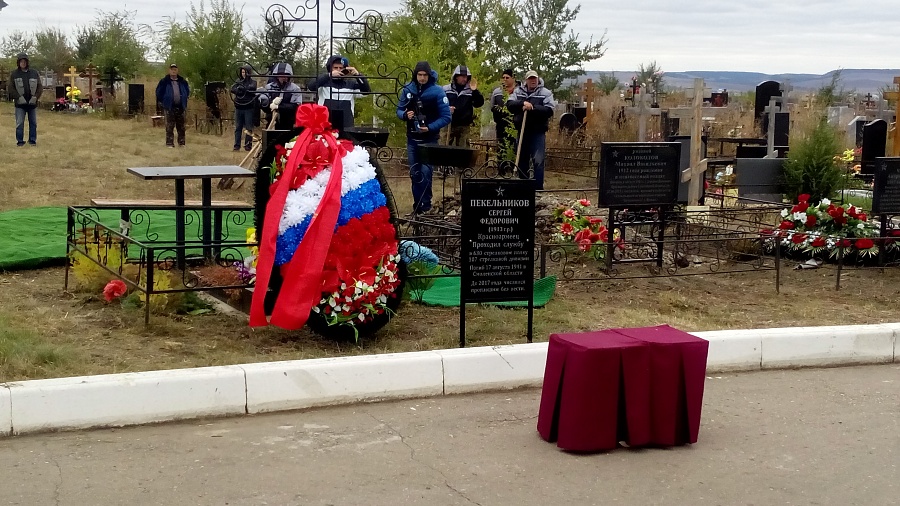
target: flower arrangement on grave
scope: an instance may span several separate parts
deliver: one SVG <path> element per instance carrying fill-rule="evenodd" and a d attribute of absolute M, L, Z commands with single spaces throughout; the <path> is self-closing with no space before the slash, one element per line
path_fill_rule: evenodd
<path fill-rule="evenodd" d="M 598 260 L 605 258 L 607 250 L 607 244 L 609 231 L 603 224 L 603 220 L 590 213 L 591 202 L 586 199 L 581 199 L 568 206 L 558 206 L 551 215 L 555 223 L 551 240 L 561 245 L 572 245 L 582 254 Z M 615 240 L 618 248 L 624 249 L 624 242 L 617 236 Z"/>
<path fill-rule="evenodd" d="M 250 326 L 274 325 L 287 329 L 297 329 L 308 323 L 312 329 L 327 335 L 358 337 L 386 323 L 399 303 L 405 271 L 400 261 L 397 233 L 380 179 L 366 149 L 338 139 L 329 122 L 327 108 L 314 104 L 304 104 L 297 110 L 297 124 L 304 130 L 290 142 L 276 148 L 276 154 L 270 168 L 270 198 L 266 208 L 255 264 L 256 287 L 251 303 Z M 265 310 L 265 299 L 275 267 L 283 279 L 269 319 Z"/>
<path fill-rule="evenodd" d="M 430 248 L 423 246 L 414 241 L 404 240 L 399 243 L 399 251 L 402 261 L 406 264 L 408 273 L 411 277 L 406 284 L 406 295 L 415 300 L 421 301 L 424 292 L 433 286 L 435 281 L 434 275 L 439 274 L 441 270 L 439 258 Z"/>
<path fill-rule="evenodd" d="M 869 220 L 866 213 L 852 205 L 838 206 L 826 198 L 814 205 L 810 205 L 808 193 L 798 196 L 798 202 L 790 210 L 784 209 L 781 213 L 782 220 L 776 229 L 763 229 L 760 233 L 770 248 L 778 244 L 791 250 L 816 255 L 827 252 L 832 258 L 854 252 L 863 257 L 873 256 L 878 253 L 877 239 L 879 224 Z"/>
<path fill-rule="evenodd" d="M 81 91 L 77 87 L 73 86 L 66 86 L 66 96 L 69 100 L 69 102 L 74 103 L 78 103 L 81 95 Z"/>

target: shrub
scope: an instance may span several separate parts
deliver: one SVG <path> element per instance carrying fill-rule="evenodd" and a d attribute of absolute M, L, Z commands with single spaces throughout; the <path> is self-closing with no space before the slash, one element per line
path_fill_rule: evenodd
<path fill-rule="evenodd" d="M 814 124 L 811 130 L 800 138 L 790 150 L 784 166 L 784 187 L 786 195 L 791 201 L 795 201 L 801 194 L 807 194 L 810 201 L 816 202 L 831 197 L 840 187 L 842 179 L 842 167 L 834 160 L 835 153 L 841 152 L 841 146 L 835 131 L 822 116 Z"/>

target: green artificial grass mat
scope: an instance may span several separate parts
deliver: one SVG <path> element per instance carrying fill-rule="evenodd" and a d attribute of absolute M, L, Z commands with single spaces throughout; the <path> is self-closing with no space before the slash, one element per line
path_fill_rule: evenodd
<path fill-rule="evenodd" d="M 49 266 L 65 264 L 66 244 L 67 209 L 63 207 L 38 207 L 0 212 L 0 270 L 15 270 L 34 269 Z M 133 224 L 130 235 L 134 240 L 144 243 L 149 243 L 148 237 L 154 237 L 154 242 L 174 243 L 175 239 L 175 210 L 155 210 L 146 212 L 148 217 L 142 224 Z M 227 223 L 228 232 L 227 240 L 244 242 L 246 235 L 246 228 L 253 226 L 252 212 L 244 212 L 243 225 L 236 225 L 232 222 Z M 101 222 L 112 229 L 118 231 L 120 212 L 114 209 L 96 210 Z M 199 215 L 194 214 L 192 223 L 186 224 L 186 241 L 198 241 Z M 228 212 L 223 219 L 227 221 Z"/>
<path fill-rule="evenodd" d="M 460 303 L 460 277 L 441 277 L 435 279 L 433 286 L 423 292 L 421 302 L 427 305 L 449 307 L 458 307 Z M 557 280 L 556 276 L 549 276 L 534 281 L 534 307 L 542 307 L 548 303 L 555 291 Z M 509 302 L 501 302 L 485 303 L 491 305 L 511 307 L 528 307 L 528 301 L 511 301 Z"/>

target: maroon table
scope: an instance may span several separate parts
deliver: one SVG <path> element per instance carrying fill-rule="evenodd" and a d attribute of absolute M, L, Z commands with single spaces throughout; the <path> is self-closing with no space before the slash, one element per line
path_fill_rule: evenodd
<path fill-rule="evenodd" d="M 646 328 L 618 329 L 572 334 L 553 334 L 550 338 L 537 429 L 542 438 L 570 451 L 601 451 L 615 449 L 621 440 L 632 446 L 668 446 L 696 442 L 698 437 L 708 346 L 708 342 L 668 326 Z"/>

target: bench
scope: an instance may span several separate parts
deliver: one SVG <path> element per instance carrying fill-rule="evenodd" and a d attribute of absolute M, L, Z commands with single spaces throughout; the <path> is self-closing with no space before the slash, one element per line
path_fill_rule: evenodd
<path fill-rule="evenodd" d="M 120 232 L 124 235 L 129 235 L 131 227 L 130 210 L 156 210 L 177 209 L 175 201 L 164 199 L 128 199 L 92 198 L 91 203 L 93 207 L 101 209 L 120 209 Z M 252 211 L 254 207 L 250 204 L 242 201 L 219 200 L 209 202 L 214 215 L 214 237 L 220 237 L 221 233 L 223 211 Z M 192 210 L 203 210 L 203 203 L 199 200 L 185 200 L 183 209 Z"/>

